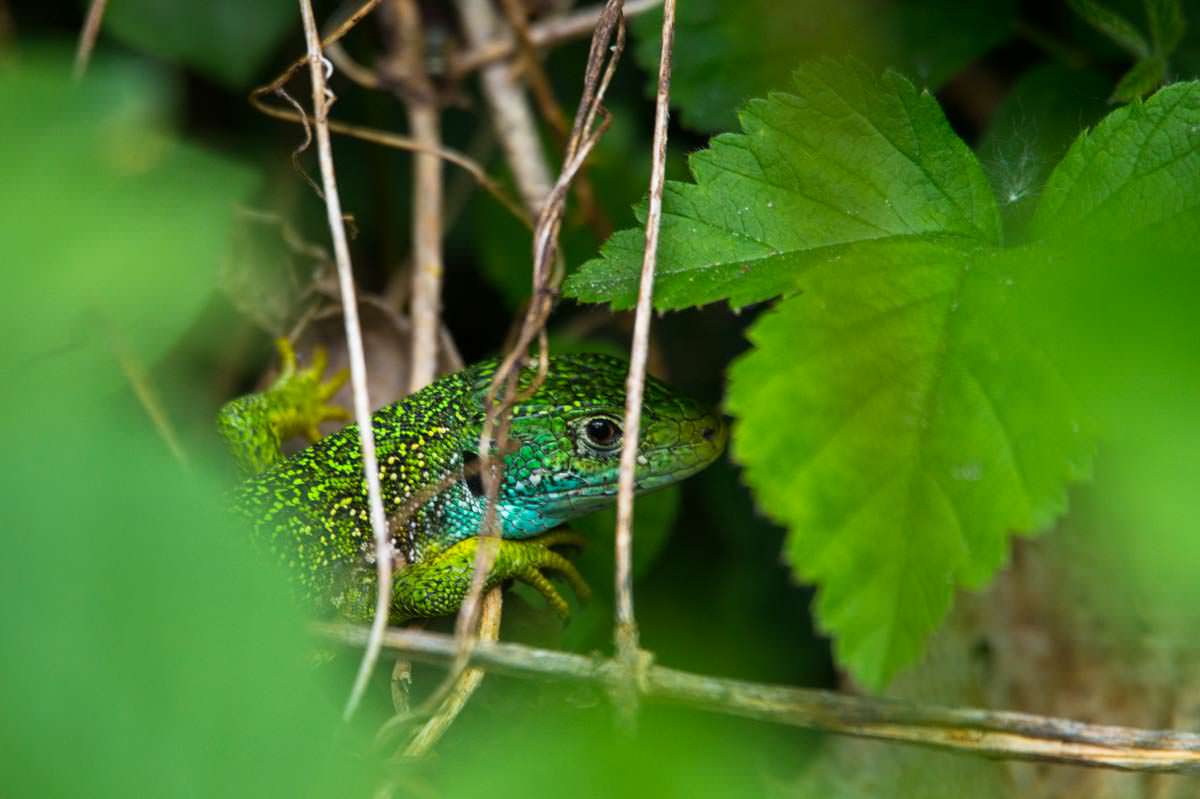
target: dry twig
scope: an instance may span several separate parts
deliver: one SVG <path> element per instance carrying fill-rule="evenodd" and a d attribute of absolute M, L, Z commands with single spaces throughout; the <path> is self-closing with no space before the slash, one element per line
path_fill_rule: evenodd
<path fill-rule="evenodd" d="M 649 338 L 650 319 L 664 186 L 672 50 L 674 34 L 675 0 L 665 0 L 653 141 L 653 155 L 644 249 L 626 389 L 626 402 L 617 499 L 615 591 L 617 600 L 614 635 L 618 658 L 630 670 L 629 683 L 633 681 L 638 663 L 638 633 L 634 610 L 632 576 L 633 503 L 636 465 Z M 630 700 L 624 710 L 631 721 L 636 694 L 631 685 L 625 696 Z"/>
<path fill-rule="evenodd" d="M 409 392 L 413 393 L 433 381 L 437 371 L 438 343 L 443 266 L 441 249 L 442 237 L 442 202 L 443 192 L 441 159 L 432 152 L 440 149 L 440 126 L 436 95 L 427 77 L 424 62 L 424 33 L 419 8 L 414 0 L 394 0 L 386 7 L 392 30 L 393 52 L 389 81 L 405 104 L 413 137 L 423 150 L 415 155 L 413 171 L 413 245 L 410 308 L 411 335 Z"/>
<path fill-rule="evenodd" d="M 390 609 L 392 574 L 392 549 L 382 503 L 369 398 L 367 391 L 365 360 L 350 257 L 334 169 L 328 121 L 329 94 L 325 82 L 325 62 L 310 0 L 299 0 L 305 34 L 313 98 L 314 122 L 328 221 L 333 242 L 344 316 L 353 395 L 354 414 L 359 430 L 368 495 L 369 516 L 374 539 L 377 574 L 377 600 L 371 632 L 355 682 L 344 710 L 346 719 L 352 716 L 362 697 L 378 656 Z"/>
<path fill-rule="evenodd" d="M 530 219 L 521 206 L 512 200 L 496 181 L 492 180 L 478 163 L 464 154 L 445 147 L 432 148 L 410 137 L 402 136 L 388 131 L 331 120 L 326 120 L 330 131 L 391 148 L 434 155 L 467 171 L 482 187 L 525 225 L 531 225 Z M 306 126 L 307 121 L 303 114 L 292 109 L 272 105 L 264 100 L 269 95 L 285 96 L 284 87 L 298 70 L 307 63 L 307 56 L 302 56 L 270 82 L 255 88 L 249 95 L 249 101 L 255 109 L 268 116 Z M 321 41 L 321 47 L 326 48 L 336 43 L 373 10 L 383 0 L 366 0 L 353 13 L 327 33 Z"/>
<path fill-rule="evenodd" d="M 581 98 L 561 174 L 543 202 L 534 233 L 533 252 L 533 294 L 512 347 L 498 367 L 486 399 L 487 414 L 478 446 L 486 493 L 486 512 L 480 528 L 480 545 L 476 550 L 472 583 L 455 623 L 459 652 L 446 678 L 426 704 L 440 702 L 460 676 L 476 643 L 473 633 L 479 614 L 480 598 L 496 554 L 496 502 L 512 407 L 518 400 L 517 381 L 535 339 L 539 345 L 538 370 L 525 395 L 535 391 L 543 379 L 548 364 L 545 325 L 554 306 L 562 276 L 557 240 L 571 183 L 606 127 L 595 123 L 625 43 L 620 0 L 608 0 L 592 39 Z"/>
<path fill-rule="evenodd" d="M 843 735 L 892 741 L 1001 759 L 1038 761 L 1145 772 L 1200 774 L 1200 734 L 1093 724 L 1023 713 L 912 704 L 905 701 L 757 683 L 696 674 L 652 665 L 634 687 L 644 698 L 684 704 L 701 709 Z M 626 679 L 627 668 L 617 660 L 606 660 L 503 642 L 480 643 L 467 655 L 470 663 L 497 673 L 526 678 L 550 678 L 609 687 Z M 392 629 L 385 634 L 384 645 L 416 660 L 441 663 L 459 658 L 460 646 L 454 637 L 430 632 Z M 316 627 L 323 636 L 359 647 L 369 634 L 366 628 L 327 624 Z"/>
<path fill-rule="evenodd" d="M 92 0 L 82 28 L 80 33 L 74 66 L 74 79 L 78 81 L 85 74 L 100 31 L 108 0 Z"/>
<path fill-rule="evenodd" d="M 532 110 L 522 88 L 514 81 L 507 63 L 494 63 L 484 68 L 481 75 L 484 93 L 492 116 L 492 123 L 505 154 L 524 204 L 535 216 L 538 212 L 552 185 L 550 169 L 545 159 Z M 496 39 L 503 27 L 489 0 L 456 0 L 465 36 L 471 45 L 480 46 Z"/>
<path fill-rule="evenodd" d="M 597 5 L 567 15 L 554 17 L 529 26 L 529 40 L 532 45 L 540 49 L 583 36 L 594 30 L 604 13 L 606 6 Z M 459 78 L 485 65 L 510 58 L 517 49 L 517 42 L 511 39 L 488 42 L 454 58 L 451 64 L 451 75 Z M 624 17 L 629 18 L 654 9 L 661 5 L 663 0 L 628 0 L 623 7 Z"/>

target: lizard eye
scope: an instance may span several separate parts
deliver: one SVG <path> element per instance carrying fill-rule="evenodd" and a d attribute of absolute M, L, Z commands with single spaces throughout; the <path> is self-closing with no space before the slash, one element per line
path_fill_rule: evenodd
<path fill-rule="evenodd" d="M 621 438 L 621 428 L 616 422 L 604 417 L 596 417 L 588 421 L 584 426 L 583 431 L 589 443 L 600 449 L 609 450 L 614 449 L 619 445 Z"/>

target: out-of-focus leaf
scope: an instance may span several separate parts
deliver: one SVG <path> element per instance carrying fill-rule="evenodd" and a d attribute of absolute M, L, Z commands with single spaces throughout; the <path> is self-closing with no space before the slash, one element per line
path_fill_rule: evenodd
<path fill-rule="evenodd" d="M 837 659 L 868 687 L 880 688 L 897 670 L 918 660 L 927 636 L 943 621 L 957 586 L 982 587 L 1006 558 L 1009 533 L 1042 531 L 1065 507 L 1065 484 L 1086 475 L 1091 446 L 1069 390 L 1011 312 L 1022 253 L 956 248 L 932 241 L 863 243 L 803 277 L 802 292 L 756 322 L 749 336 L 756 348 L 733 365 L 727 406 L 737 419 L 733 449 L 764 511 L 790 528 L 786 556 L 799 577 L 818 583 L 817 619 L 834 636 Z"/>
<path fill-rule="evenodd" d="M 24 370 L 58 374 L 66 386 L 77 384 L 85 372 L 97 383 L 122 380 L 110 361 L 115 348 L 146 365 L 155 361 L 186 329 L 209 296 L 225 249 L 234 203 L 252 187 L 253 174 L 234 162 L 172 138 L 158 121 L 170 97 L 141 71 L 97 63 L 79 87 L 69 83 L 69 61 L 34 56 L 0 65 L 0 97 L 8 108 L 20 108 L 22 112 L 0 115 L 0 174 L 0 217 L 21 222 L 8 225 L 6 243 L 14 276 L 5 289 L 15 311 L 0 318 L 0 334 L 10 345 L 8 352 Z"/>
<path fill-rule="evenodd" d="M 7 716 L 0 735 L 5 754 L 5 789 L 22 796 L 161 797 L 252 795 L 270 797 L 339 793 L 363 778 L 354 774 L 360 764 L 334 737 L 340 724 L 329 688 L 314 679 L 305 633 L 281 574 L 247 548 L 248 535 L 220 511 L 221 495 L 198 467 L 188 471 L 170 459 L 141 411 L 98 400 L 94 385 L 83 379 L 72 396 L 43 385 L 0 400 L 6 457 L 21 467 L 7 469 L 3 525 L 13 532 L 0 565 L 0 598 L 7 610 L 0 619 L 6 654 L 0 661 L 0 700 Z"/>
<path fill-rule="evenodd" d="M 695 184 L 670 182 L 666 192 L 655 289 L 655 307 L 667 310 L 728 299 L 736 307 L 790 291 L 801 272 L 840 258 L 847 246 L 857 242 L 899 240 L 915 236 L 940 235 L 993 244 L 999 241 L 999 216 L 987 180 L 972 153 L 950 129 L 935 99 L 890 70 L 880 78 L 858 65 L 827 61 L 806 66 L 795 74 L 795 94 L 777 94 L 750 103 L 741 114 L 743 133 L 720 135 L 690 160 Z M 565 285 L 565 294 L 587 302 L 609 302 L 616 308 L 629 308 L 635 303 L 644 239 L 640 229 L 617 232 L 603 248 L 601 257 L 585 264 Z"/>
<path fill-rule="evenodd" d="M 1137 27 L 1118 13 L 1094 0 L 1068 0 L 1068 5 L 1084 20 L 1111 40 L 1139 59 L 1147 58 L 1151 53 L 1151 47 Z"/>
<path fill-rule="evenodd" d="M 1164 81 L 1166 72 L 1166 62 L 1161 56 L 1152 56 L 1147 58 L 1140 60 L 1124 74 L 1113 91 L 1112 100 L 1116 102 L 1129 102 L 1142 97 L 1154 91 Z"/>
<path fill-rule="evenodd" d="M 1035 68 L 1022 75 L 994 112 L 977 150 L 978 157 L 995 191 L 1005 223 L 1007 241 L 1021 237 L 1041 194 L 1047 177 L 1081 131 L 1098 121 L 1109 109 L 1107 99 L 1111 89 L 1111 80 L 1099 71 L 1073 69 L 1052 64 Z"/>
<path fill-rule="evenodd" d="M 1187 27 L 1183 11 L 1182 0 L 1144 0 L 1155 52 L 1165 59 L 1174 51 L 1183 37 Z"/>
<path fill-rule="evenodd" d="M 160 353 L 189 324 L 222 252 L 230 202 L 248 185 L 245 171 L 172 140 L 151 124 L 167 99 L 139 74 L 98 65 L 80 88 L 69 86 L 70 59 L 27 55 L 0 70 L 0 98 L 23 113 L 0 117 L 0 214 L 18 222 L 5 228 L 11 264 L 0 300 L 4 374 L 18 377 L 0 397 L 0 437 L 5 443 L 5 499 L 0 516 L 9 535 L 0 565 L 0 634 L 6 650 L 0 666 L 5 791 L 22 796 L 283 796 L 365 793 L 361 764 L 337 738 L 336 695 L 314 677 L 309 641 L 282 574 L 250 549 L 248 535 L 224 512 L 219 483 L 197 459 L 187 469 L 172 458 L 130 393 L 113 390 L 122 378 L 106 351 L 116 335 L 141 357 Z M 177 396 L 203 397 L 204 389 L 173 376 Z"/>
<path fill-rule="evenodd" d="M 203 2 L 163 2 L 159 0 L 123 0 L 110 4 L 106 12 L 104 29 L 128 45 L 172 62 L 192 67 L 232 89 L 247 88 L 263 67 L 286 33 L 299 24 L 298 6 L 286 0 L 257 0 L 251 3 L 240 0 L 207 0 Z"/>
<path fill-rule="evenodd" d="M 1118 109 L 1105 118 L 1095 129 L 1081 135 L 1048 180 L 1032 224 L 1034 235 L 1050 238 L 1091 233 L 1107 238 L 1128 238 L 1138 234 L 1151 236 L 1196 235 L 1200 200 L 1200 98 L 1200 82 L 1194 81 L 1167 86 L 1145 102 Z"/>
<path fill-rule="evenodd" d="M 711 133 L 735 127 L 735 111 L 747 100 L 784 85 L 797 63 L 820 56 L 853 55 L 878 68 L 891 67 L 915 76 L 922 84 L 937 88 L 959 69 L 1005 39 L 1012 29 L 1017 4 L 1010 2 L 963 3 L 956 0 L 913 0 L 882 4 L 861 0 L 823 0 L 781 3 L 759 0 L 732 3 L 721 0 L 690 0 L 678 8 L 671 95 L 685 125 Z M 650 76 L 657 74 L 662 17 L 661 12 L 642 15 L 632 23 L 638 39 L 635 55 Z"/>
<path fill-rule="evenodd" d="M 1052 269 L 1039 270 L 1017 308 L 1031 334 L 1044 342 L 1096 424 L 1102 443 L 1097 459 L 1095 483 L 1075 498 L 1067 538 L 1057 542 L 1072 566 L 1061 569 L 1071 578 L 1069 588 L 1102 622 L 1104 634 L 1156 646 L 1193 648 L 1191 633 L 1200 619 L 1200 595 L 1195 578 L 1200 538 L 1194 477 L 1200 467 L 1200 414 L 1195 399 L 1200 389 L 1200 370 L 1195 345 L 1200 335 L 1194 300 L 1200 287 L 1195 265 L 1200 259 L 1196 236 L 1140 237 L 1117 243 L 1087 233 L 1058 243 Z"/>

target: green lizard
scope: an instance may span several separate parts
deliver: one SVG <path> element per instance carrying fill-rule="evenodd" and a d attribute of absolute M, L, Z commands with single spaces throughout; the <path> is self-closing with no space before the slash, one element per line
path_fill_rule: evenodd
<path fill-rule="evenodd" d="M 268 390 L 229 402 L 221 411 L 219 428 L 248 476 L 236 492 L 235 505 L 253 527 L 257 536 L 292 570 L 300 593 L 319 608 L 352 620 L 369 620 L 374 603 L 374 556 L 357 426 L 351 425 L 288 458 L 279 451 L 282 440 L 299 433 L 316 440 L 318 422 L 346 414 L 327 403 L 346 376 L 324 381 L 324 357 L 319 354 L 308 369 L 298 369 L 290 346 L 281 341 L 282 374 Z M 497 503 L 501 542 L 486 584 L 489 588 L 512 578 L 532 585 L 564 617 L 568 606 L 544 573 L 561 573 L 582 597 L 588 590 L 574 565 L 551 547 L 581 543 L 577 535 L 563 531 L 547 532 L 570 520 L 613 503 L 616 492 L 627 365 L 601 354 L 551 357 L 543 385 L 515 406 Z M 467 593 L 486 501 L 477 455 L 486 395 L 498 363 L 485 361 L 450 375 L 373 415 L 384 507 L 392 528 L 393 545 L 409 565 L 393 581 L 392 621 L 453 614 Z M 727 434 L 722 418 L 650 378 L 646 381 L 636 480 L 639 493 L 674 483 L 703 469 L 722 452 Z M 529 387 L 534 372 L 527 369 L 520 378 L 520 389 Z"/>

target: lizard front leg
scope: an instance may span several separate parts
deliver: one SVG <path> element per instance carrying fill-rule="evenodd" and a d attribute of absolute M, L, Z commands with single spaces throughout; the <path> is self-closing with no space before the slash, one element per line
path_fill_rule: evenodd
<path fill-rule="evenodd" d="M 440 553 L 410 566 L 396 576 L 393 592 L 393 620 L 450 615 L 457 612 L 469 591 L 479 538 L 471 537 L 457 543 Z M 515 579 L 527 583 L 540 592 L 555 611 L 564 618 L 569 614 L 568 604 L 546 576 L 545 572 L 555 572 L 565 577 L 582 600 L 590 596 L 590 589 L 573 564 L 550 547 L 566 545 L 581 546 L 584 538 L 574 533 L 559 530 L 530 540 L 500 539 L 494 565 L 485 580 L 485 588 L 492 588 L 509 579 Z"/>
<path fill-rule="evenodd" d="M 288 339 L 280 338 L 276 342 L 281 362 L 280 375 L 266 391 L 240 397 L 226 404 L 219 413 L 218 428 L 233 456 L 245 474 L 252 475 L 263 471 L 283 457 L 281 447 L 284 440 L 293 435 L 304 435 L 312 443 L 320 438 L 319 423 L 329 420 L 347 420 L 351 417 L 345 409 L 329 404 L 330 400 L 348 378 L 348 372 L 343 369 L 325 380 L 324 374 L 327 364 L 327 353 L 321 348 L 315 349 L 310 367 L 299 369 L 294 351 Z"/>

